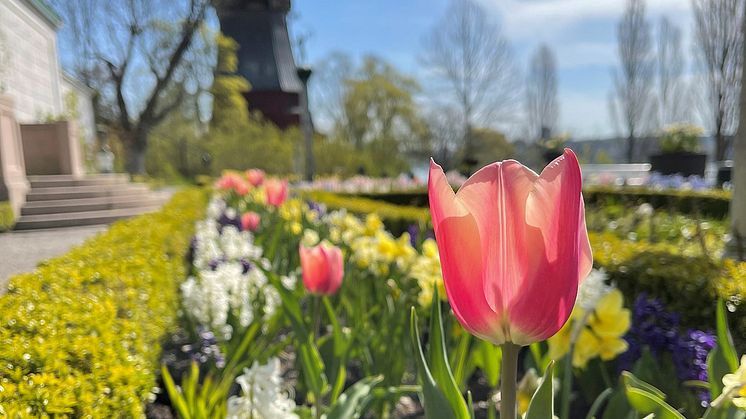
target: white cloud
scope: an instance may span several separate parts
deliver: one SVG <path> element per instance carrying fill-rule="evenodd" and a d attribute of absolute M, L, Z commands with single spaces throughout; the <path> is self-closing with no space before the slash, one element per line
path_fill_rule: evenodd
<path fill-rule="evenodd" d="M 544 38 L 556 35 L 580 23 L 600 19 L 616 19 L 623 13 L 626 2 L 622 0 L 479 0 L 487 9 L 492 11 L 500 17 L 507 35 L 511 38 Z M 655 16 L 665 14 L 677 19 L 689 16 L 691 9 L 689 1 L 683 0 L 648 0 L 646 4 L 650 15 Z"/>
<path fill-rule="evenodd" d="M 578 41 L 580 42 L 560 43 L 552 45 L 556 52 L 559 58 L 558 63 L 560 69 L 572 69 L 580 67 L 599 66 L 603 66 L 610 67 L 616 63 L 617 59 L 617 47 L 615 42 L 596 42 Z"/>
<path fill-rule="evenodd" d="M 575 138 L 602 138 L 613 134 L 613 125 L 610 120 L 608 110 L 608 104 L 605 94 L 596 94 L 600 92 L 571 91 L 563 90 L 559 93 L 560 105 L 560 129 Z"/>

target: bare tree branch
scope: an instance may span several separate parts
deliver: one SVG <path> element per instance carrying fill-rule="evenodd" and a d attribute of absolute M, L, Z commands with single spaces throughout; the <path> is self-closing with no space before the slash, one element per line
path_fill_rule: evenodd
<path fill-rule="evenodd" d="M 637 137 L 651 130 L 655 124 L 655 114 L 650 110 L 654 103 L 654 99 L 652 91 L 654 82 L 655 62 L 652 55 L 652 47 L 650 26 L 645 16 L 645 7 L 644 0 L 628 0 L 625 12 L 617 27 L 618 43 L 618 50 L 620 61 L 619 71 L 612 71 L 616 94 L 616 103 L 615 108 L 621 116 L 621 124 L 625 129 L 627 137 L 627 146 L 626 157 L 628 162 L 633 162 L 635 158 L 635 147 Z"/>
<path fill-rule="evenodd" d="M 744 12 L 744 0 L 693 0 L 695 23 L 695 36 L 699 63 L 706 75 L 706 93 L 708 100 L 707 112 L 704 116 L 705 121 L 710 121 L 711 129 L 716 141 L 716 160 L 720 161 L 725 159 L 731 142 L 729 136 L 733 135 L 738 127 L 738 105 L 741 83 L 740 79 L 742 64 L 741 48 L 743 43 L 743 36 L 741 29 Z"/>
<path fill-rule="evenodd" d="M 529 133 L 530 139 L 540 138 L 544 140 L 550 138 L 556 127 L 558 115 L 556 61 L 554 54 L 547 45 L 542 44 L 534 54 L 531 60 L 527 82 L 527 112 L 530 126 Z"/>

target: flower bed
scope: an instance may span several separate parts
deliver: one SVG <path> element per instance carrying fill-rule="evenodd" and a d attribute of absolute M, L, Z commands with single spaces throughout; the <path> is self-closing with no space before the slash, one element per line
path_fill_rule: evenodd
<path fill-rule="evenodd" d="M 0 410 L 10 417 L 140 417 L 144 415 L 144 405 L 152 396 L 160 352 L 160 342 L 174 328 L 178 304 L 178 284 L 185 275 L 184 260 L 195 221 L 203 217 L 206 198 L 204 191 L 191 189 L 177 194 L 161 211 L 114 224 L 107 232 L 99 235 L 65 255 L 45 262 L 34 272 L 11 277 L 6 295 L 0 297 L 0 311 L 3 323 L 0 329 Z"/>
<path fill-rule="evenodd" d="M 468 417 L 468 410 L 476 409 L 478 416 L 496 408 L 501 348 L 471 336 L 453 318 L 444 298 L 438 249 L 427 234 L 395 236 L 384 228 L 388 216 L 402 224 L 426 225 L 427 214 L 416 208 L 408 208 L 405 216 L 390 204 L 325 194 L 305 194 L 287 200 L 286 183 L 276 180 L 249 182 L 236 172 L 221 179 L 205 220 L 198 222 L 193 246 L 191 275 L 182 286 L 185 329 L 191 340 L 182 348 L 195 362 L 187 369 L 172 363 L 163 373 L 172 405 L 183 418 L 202 412 L 211 417 L 340 417 L 410 415 L 452 409 L 455 417 Z M 710 332 L 717 293 L 739 292 L 740 287 L 722 287 L 724 272 L 738 272 L 741 266 L 715 264 L 701 256 L 682 256 L 676 244 L 625 241 L 612 232 L 590 234 L 599 268 L 582 283 L 576 306 L 564 328 L 545 342 L 535 342 L 524 352 L 518 396 L 519 411 L 533 417 L 529 401 L 545 391 L 537 376 L 556 370 L 561 382 L 562 417 L 580 417 L 603 408 L 607 418 L 625 417 L 633 410 L 649 414 L 629 395 L 639 390 L 672 403 L 691 416 L 703 413 L 701 402 L 713 400 L 724 389 L 716 383 L 726 373 L 736 370 L 729 352 L 726 367 L 716 365 L 712 380 L 704 366 L 715 342 L 724 342 L 725 322 L 719 320 L 717 338 Z M 428 344 L 422 347 L 417 317 L 429 317 Z M 685 307 L 681 295 L 691 295 L 690 305 L 711 311 L 674 313 Z M 678 385 L 683 381 L 706 386 L 709 378 L 713 393 Z M 663 389 L 669 397 L 637 379 L 635 375 Z M 635 266 L 646 254 L 656 254 L 655 259 Z M 473 397 L 468 406 L 462 395 L 468 389 Z M 407 355 L 410 338 L 416 356 Z M 682 281 L 669 289 L 665 284 L 671 280 Z M 717 318 L 726 318 L 722 304 Z M 660 264 L 661 274 L 649 271 Z"/>

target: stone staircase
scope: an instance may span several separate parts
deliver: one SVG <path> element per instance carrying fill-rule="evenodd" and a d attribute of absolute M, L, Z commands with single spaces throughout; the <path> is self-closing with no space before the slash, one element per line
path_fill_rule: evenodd
<path fill-rule="evenodd" d="M 15 230 L 23 230 L 105 224 L 121 219 L 157 210 L 169 197 L 169 192 L 153 192 L 144 184 L 130 183 L 127 176 L 123 174 L 99 174 L 86 176 L 60 175 L 28 176 L 31 188 L 26 196 L 26 201 L 21 210 L 21 215 L 15 226 Z"/>

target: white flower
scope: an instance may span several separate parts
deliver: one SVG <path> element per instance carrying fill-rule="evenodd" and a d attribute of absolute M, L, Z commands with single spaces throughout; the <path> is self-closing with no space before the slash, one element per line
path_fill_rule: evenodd
<path fill-rule="evenodd" d="M 236 382 L 241 386 L 241 395 L 230 397 L 228 401 L 227 418 L 232 419 L 266 419 L 299 418 L 294 412 L 296 405 L 283 388 L 283 383 L 280 373 L 280 361 L 276 358 L 271 358 L 266 365 L 260 365 L 255 361 L 251 368 L 244 370 L 244 374 L 236 378 Z"/>
<path fill-rule="evenodd" d="M 606 283 L 607 277 L 606 273 L 602 270 L 593 269 L 589 275 L 582 281 L 578 290 L 576 305 L 577 305 L 588 313 L 593 310 L 601 299 L 614 288 Z"/>
<path fill-rule="evenodd" d="M 643 203 L 637 208 L 636 213 L 638 216 L 643 217 L 648 217 L 653 215 L 654 213 L 654 209 L 652 205 L 648 203 Z"/>
<path fill-rule="evenodd" d="M 209 203 L 207 209 L 207 215 L 209 219 L 216 220 L 220 218 L 226 207 L 225 201 L 217 197 L 213 197 Z"/>

